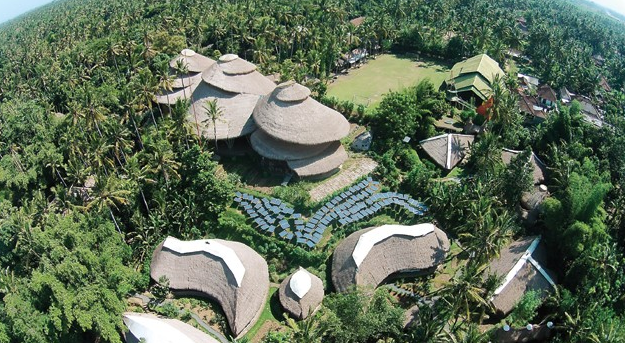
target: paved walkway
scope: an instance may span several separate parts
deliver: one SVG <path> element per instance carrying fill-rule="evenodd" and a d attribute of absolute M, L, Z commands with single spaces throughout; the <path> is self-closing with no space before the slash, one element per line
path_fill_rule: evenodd
<path fill-rule="evenodd" d="M 198 316 L 194 313 L 191 313 L 191 317 L 201 326 L 209 332 L 213 337 L 218 339 L 220 342 L 225 343 L 229 343 L 230 341 L 224 336 L 219 332 L 211 327 L 206 323 Z"/>
<path fill-rule="evenodd" d="M 372 172 L 377 167 L 377 163 L 369 158 L 365 157 L 363 158 L 358 158 L 351 166 L 344 170 L 340 171 L 338 175 L 334 177 L 314 188 L 309 193 L 312 201 L 317 202 L 323 199 L 329 195 L 350 185 L 358 179 Z"/>

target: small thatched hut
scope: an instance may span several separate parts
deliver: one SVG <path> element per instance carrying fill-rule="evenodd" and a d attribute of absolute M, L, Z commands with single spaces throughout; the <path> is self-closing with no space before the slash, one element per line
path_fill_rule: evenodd
<path fill-rule="evenodd" d="M 501 285 L 495 290 L 494 295 L 491 301 L 497 313 L 501 315 L 507 315 L 522 297 L 526 291 L 533 290 L 538 291 L 544 296 L 555 287 L 555 283 L 553 275 L 542 266 L 546 260 L 546 252 L 544 247 L 540 243 L 540 237 L 526 237 L 512 243 L 501 251 L 499 258 L 495 259 L 490 265 L 487 274 L 492 274 L 504 278 Z"/>
<path fill-rule="evenodd" d="M 216 239 L 189 241 L 185 242 L 169 236 L 165 241 L 158 246 L 154 252 L 151 267 L 151 277 L 157 281 L 163 276 L 168 277 L 170 289 L 181 294 L 198 294 L 216 300 L 222 307 L 232 332 L 237 337 L 243 334 L 253 326 L 262 311 L 267 297 L 269 286 L 268 268 L 264 259 L 257 253 L 249 247 L 241 243 Z"/>
<path fill-rule="evenodd" d="M 127 343 L 138 343 L 142 340 L 146 343 L 220 343 L 217 340 L 190 325 L 175 319 L 162 318 L 154 315 L 141 313 L 132 313 L 128 312 L 123 315 L 123 321 L 129 331 L 125 334 L 125 339 Z"/>
<path fill-rule="evenodd" d="M 324 290 L 322 280 L 318 277 L 310 273 L 305 269 L 300 267 L 298 271 L 292 274 L 281 283 L 279 290 L 279 300 L 284 310 L 297 319 L 303 320 L 314 313 L 319 308 L 324 296 Z"/>
<path fill-rule="evenodd" d="M 474 140 L 474 136 L 461 134 L 444 134 L 438 136 L 432 137 L 421 141 L 420 144 L 422 148 L 432 159 L 435 163 L 446 170 L 450 170 L 460 163 L 468 153 L 471 145 Z"/>
<path fill-rule="evenodd" d="M 321 104 L 310 97 L 310 90 L 302 85 L 290 81 L 278 85 L 271 95 L 261 99 L 255 107 L 253 117 L 259 129 L 251 136 L 252 148 L 267 160 L 285 161 L 289 168 L 301 177 L 317 176 L 327 174 L 337 170 L 348 157 L 340 142 L 349 132 L 349 123 L 341 114 Z"/>
<path fill-rule="evenodd" d="M 228 54 L 220 57 L 220 59 L 201 74 L 202 80 L 194 91 L 192 97 L 192 104 L 189 110 L 188 120 L 197 127 L 201 135 L 210 140 L 226 140 L 248 135 L 257 128 L 251 116 L 260 96 L 268 94 L 275 88 L 275 84 L 258 72 L 255 65 L 240 58 L 236 55 Z M 210 105 L 213 100 L 216 104 L 217 113 L 211 112 Z"/>
<path fill-rule="evenodd" d="M 352 234 L 343 240 L 334 251 L 332 263 L 332 281 L 337 291 L 342 292 L 347 290 L 354 285 L 366 285 L 376 287 L 385 281 L 393 278 L 400 274 L 413 274 L 433 271 L 438 265 L 442 263 L 449 248 L 449 242 L 445 233 L 431 224 L 419 224 L 411 226 L 388 225 L 360 230 Z"/>

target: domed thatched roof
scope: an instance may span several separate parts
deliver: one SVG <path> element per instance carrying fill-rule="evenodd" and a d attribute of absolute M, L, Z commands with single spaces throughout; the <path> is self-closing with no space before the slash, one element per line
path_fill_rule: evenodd
<path fill-rule="evenodd" d="M 222 55 L 217 63 L 214 64 L 202 73 L 202 80 L 212 86 L 227 92 L 242 94 L 248 94 L 265 95 L 270 93 L 275 87 L 274 83 L 255 70 L 256 66 L 232 54 Z"/>
<path fill-rule="evenodd" d="M 267 297 L 269 286 L 268 268 L 264 259 L 257 253 L 249 247 L 241 243 L 216 239 L 212 239 L 192 241 L 180 241 L 172 237 L 168 238 L 156 248 L 153 255 L 150 274 L 153 279 L 158 281 L 161 276 L 167 277 L 172 290 L 188 294 L 198 293 L 216 300 L 221 306 L 228 321 L 231 330 L 235 336 L 239 337 L 252 327 L 262 312 Z"/>
<path fill-rule="evenodd" d="M 310 91 L 305 87 L 291 81 L 278 85 L 270 96 L 261 99 L 254 110 L 254 119 L 259 127 L 267 134 L 279 140 L 292 143 L 306 145 L 316 145 L 340 140 L 349 134 L 349 123 L 341 114 L 323 105 L 310 97 Z"/>
<path fill-rule="evenodd" d="M 326 150 L 324 150 L 321 154 L 308 158 L 296 160 L 288 160 L 287 163 L 290 169 L 291 169 L 300 177 L 309 177 L 327 174 L 338 169 L 348 158 L 347 154 L 341 143 L 337 141 L 338 142 L 331 143 Z"/>
<path fill-rule="evenodd" d="M 247 94 L 238 94 L 228 93 L 215 88 L 203 82 L 195 89 L 193 96 L 193 102 L 189 109 L 188 121 L 195 125 L 196 121 L 200 127 L 201 135 L 210 140 L 214 140 L 213 122 L 209 118 L 207 108 L 207 103 L 216 99 L 218 108 L 221 114 L 214 123 L 217 129 L 217 140 L 234 138 L 246 135 L 251 133 L 257 128 L 251 116 L 254 107 L 259 99 L 259 95 Z"/>
<path fill-rule="evenodd" d="M 295 318 L 302 320 L 313 314 L 320 305 L 324 296 L 324 292 L 322 280 L 318 277 L 312 274 L 300 267 L 298 271 L 292 274 L 281 283 L 279 290 L 279 300 L 283 308 Z"/>
<path fill-rule="evenodd" d="M 342 292 L 347 290 L 354 285 L 367 285 L 376 287 L 394 274 L 409 272 L 421 272 L 430 270 L 442 263 L 449 248 L 449 242 L 445 233 L 431 224 L 420 224 L 412 226 L 388 225 L 360 230 L 352 234 L 343 240 L 334 251 L 332 265 L 332 281 L 337 291 Z"/>
<path fill-rule="evenodd" d="M 128 329 L 126 336 L 126 342 L 131 343 L 137 343 L 144 339 L 145 343 L 220 343 L 217 340 L 190 325 L 175 319 L 161 318 L 152 314 L 138 313 L 132 313 L 128 312 L 123 315 L 123 321 Z"/>
<path fill-rule="evenodd" d="M 197 53 L 190 49 L 184 49 L 178 56 L 170 61 L 169 66 L 172 68 L 176 69 L 179 61 L 185 66 L 189 72 L 196 73 L 202 72 L 208 68 L 216 62 L 209 58 Z"/>
<path fill-rule="evenodd" d="M 251 144 L 255 151 L 265 158 L 276 160 L 294 160 L 312 157 L 320 154 L 326 150 L 332 143 L 325 143 L 317 145 L 300 145 L 276 140 L 259 129 L 254 132 L 251 136 Z"/>

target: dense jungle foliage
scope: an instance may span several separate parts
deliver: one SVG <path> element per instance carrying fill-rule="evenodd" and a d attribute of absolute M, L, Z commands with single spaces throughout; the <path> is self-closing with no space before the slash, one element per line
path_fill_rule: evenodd
<path fill-rule="evenodd" d="M 230 205 L 234 190 L 244 186 L 235 174 L 226 174 L 212 158 L 212 145 L 195 137 L 187 126 L 185 104 L 174 105 L 168 115 L 152 103 L 154 93 L 168 82 L 168 61 L 186 46 L 212 58 L 231 52 L 257 64 L 263 73 L 280 73 L 283 80 L 292 79 L 312 86 L 319 98 L 324 95 L 325 81 L 332 76 L 338 56 L 360 46 L 396 52 L 425 53 L 453 62 L 479 53 L 487 53 L 503 65 L 509 48 L 518 49 L 531 59 L 526 67 L 554 88 L 566 86 L 573 92 L 594 96 L 603 75 L 615 90 L 603 95 L 606 124 L 600 129 L 584 121 L 578 103 L 562 108 L 537 127 L 525 127 L 512 94 L 514 79 L 494 91 L 495 103 L 483 134 L 473 147 L 465 178 L 460 183 L 439 181 L 440 172 L 416 153 L 417 141 L 437 133 L 431 123 L 450 109 L 436 86 L 426 82 L 388 95 L 378 107 L 355 119 L 377 131 L 373 156 L 380 164 L 375 176 L 389 188 L 408 193 L 430 205 L 429 215 L 462 247 L 460 268 L 442 288 L 431 290 L 427 279 L 414 282 L 416 293 L 439 300 L 419 310 L 419 323 L 404 331 L 398 303 L 384 290 L 328 295 L 319 314 L 304 322 L 286 321 L 285 330 L 268 334 L 265 342 L 487 342 L 491 338 L 477 326 L 490 320 L 488 300 L 494 289 L 492 280 L 482 278 L 483 268 L 512 237 L 528 234 L 542 234 L 551 251 L 550 268 L 558 274 L 559 291 L 541 305 L 527 298 L 507 321 L 514 325 L 553 321 L 553 342 L 625 342 L 624 300 L 625 191 L 625 93 L 625 26 L 616 20 L 576 7 L 571 1 L 553 0 L 242 0 L 220 1 L 180 0 L 60 0 L 0 27 L 0 342 L 120 342 L 127 296 L 150 288 L 148 269 L 152 251 L 168 234 L 183 239 L 214 237 L 237 239 L 253 247 L 268 260 L 274 283 L 300 264 L 323 276 L 332 244 L 365 222 L 336 233 L 327 249 L 308 251 L 256 233 Z M 499 156 L 503 147 L 536 152 L 550 168 L 546 182 L 552 195 L 544 204 L 539 225 L 529 228 L 520 226 L 515 209 L 528 181 L 526 164 L 516 162 L 504 167 Z M 348 20 L 365 15 L 363 24 L 355 28 Z M 292 189 L 302 208 L 312 205 Z M 524 35 L 516 20 L 523 17 L 528 24 Z M 405 135 L 415 138 L 410 144 L 399 144 Z"/>

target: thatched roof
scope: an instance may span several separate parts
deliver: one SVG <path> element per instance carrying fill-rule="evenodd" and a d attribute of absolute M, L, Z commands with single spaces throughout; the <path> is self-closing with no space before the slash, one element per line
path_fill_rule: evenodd
<path fill-rule="evenodd" d="M 542 162 L 533 151 L 530 158 L 530 162 L 532 166 L 533 179 L 534 185 L 538 185 L 545 182 L 546 165 Z M 503 161 L 506 165 L 510 164 L 512 159 L 523 151 L 519 151 L 508 149 L 503 149 L 501 157 Z"/>
<path fill-rule="evenodd" d="M 156 248 L 153 255 L 150 274 L 153 279 L 158 281 L 161 276 L 167 276 L 170 288 L 181 293 L 198 294 L 214 299 L 220 304 L 228 321 L 231 330 L 236 337 L 243 334 L 253 326 L 262 311 L 267 297 L 269 286 L 268 268 L 264 259 L 257 253 L 249 247 L 241 243 L 216 239 L 183 242 L 169 236 L 165 241 Z"/>
<path fill-rule="evenodd" d="M 155 95 L 155 101 L 159 104 L 168 105 L 172 105 L 176 103 L 180 99 L 182 100 L 190 98 L 195 90 L 198 86 L 199 82 L 193 83 L 186 87 L 181 89 L 173 89 L 172 91 L 162 90 Z"/>
<path fill-rule="evenodd" d="M 184 88 L 189 86 L 192 84 L 197 84 L 202 81 L 201 73 L 192 73 L 192 72 L 185 74 L 180 74 L 174 69 L 170 67 L 170 75 L 175 75 L 172 81 L 172 88 L 176 89 L 177 88 Z"/>
<path fill-rule="evenodd" d="M 242 94 L 248 94 L 265 95 L 270 93 L 275 88 L 275 84 L 257 71 L 255 65 L 240 58 L 236 55 L 228 54 L 220 57 L 218 61 L 202 73 L 202 80 L 212 86 L 227 92 Z"/>
<path fill-rule="evenodd" d="M 306 270 L 300 267 L 298 271 L 292 274 L 288 277 L 280 284 L 279 293 L 279 300 L 283 308 L 294 317 L 301 320 L 305 319 L 316 311 L 320 305 L 324 296 L 324 292 L 322 280 L 318 277 L 310 273 Z"/>
<path fill-rule="evenodd" d="M 340 140 L 349 134 L 349 123 L 341 114 L 323 105 L 310 97 L 310 89 L 291 81 L 278 85 L 270 96 L 261 99 L 254 110 L 254 119 L 259 127 L 269 135 L 280 140 L 292 143 L 306 145 L 316 145 Z"/>
<path fill-rule="evenodd" d="M 172 68 L 176 69 L 179 61 L 185 66 L 189 72 L 196 73 L 202 72 L 208 68 L 216 62 L 209 58 L 197 53 L 190 49 L 184 49 L 178 56 L 170 61 L 169 66 Z"/>
<path fill-rule="evenodd" d="M 443 262 L 446 254 L 449 249 L 449 242 L 445 233 L 431 224 L 421 224 L 412 226 L 386 225 L 379 227 L 369 228 L 358 231 L 345 238 L 335 249 L 332 262 L 332 281 L 337 291 L 342 292 L 347 290 L 353 285 L 367 285 L 376 287 L 386 280 L 399 273 L 416 272 L 423 272 L 431 270 Z"/>
<path fill-rule="evenodd" d="M 533 290 L 539 291 L 544 295 L 552 289 L 553 275 L 542 266 L 546 260 L 546 252 L 544 247 L 540 243 L 540 237 L 526 237 L 512 243 L 500 252 L 500 257 L 493 261 L 490 265 L 487 273 L 496 275 L 504 278 L 503 282 L 495 292 L 495 296 L 491 300 L 491 301 L 497 312 L 504 315 L 510 312 L 526 291 Z"/>
<path fill-rule="evenodd" d="M 273 138 L 260 129 L 254 132 L 251 136 L 251 144 L 254 150 L 264 157 L 275 160 L 295 160 L 309 158 L 320 154 L 326 150 L 332 143 L 325 143 L 317 145 L 302 145 L 285 142 Z"/>
<path fill-rule="evenodd" d="M 128 329 L 126 336 L 126 343 L 138 343 L 142 339 L 147 343 L 219 343 L 219 341 L 190 325 L 175 319 L 162 318 L 151 314 L 126 312 L 123 316 L 123 321 Z"/>
<path fill-rule="evenodd" d="M 468 152 L 474 140 L 474 136 L 470 135 L 456 134 L 444 134 L 421 141 L 420 144 L 423 149 L 433 160 L 439 166 L 447 170 L 451 170 L 459 163 L 460 163 Z"/>
<path fill-rule="evenodd" d="M 338 169 L 347 160 L 348 156 L 345 150 L 340 142 L 334 142 L 329 145 L 328 148 L 318 155 L 308 158 L 296 160 L 288 160 L 287 163 L 290 169 L 291 169 L 300 177 L 310 177 L 324 175 L 332 172 Z"/>
<path fill-rule="evenodd" d="M 218 108 L 221 112 L 221 114 L 214 123 L 216 127 L 217 140 L 234 138 L 247 135 L 253 132 L 257 128 L 252 118 L 252 111 L 260 96 L 251 94 L 237 94 L 225 92 L 210 86 L 202 82 L 195 90 L 193 94 L 193 103 L 189 108 L 187 120 L 196 125 L 196 119 L 200 129 L 200 134 L 208 140 L 214 140 L 215 134 L 213 127 L 213 123 L 208 114 L 207 107 L 207 102 L 216 100 Z"/>

